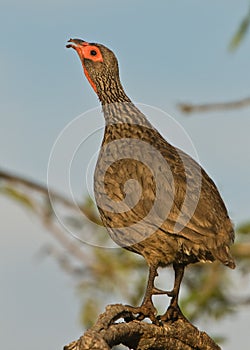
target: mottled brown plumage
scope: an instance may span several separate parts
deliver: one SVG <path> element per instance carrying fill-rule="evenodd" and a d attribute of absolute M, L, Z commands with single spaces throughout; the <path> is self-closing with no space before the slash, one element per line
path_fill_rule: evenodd
<path fill-rule="evenodd" d="M 185 266 L 192 263 L 218 260 L 233 269 L 235 264 L 228 249 L 234 239 L 234 231 L 222 199 L 214 183 L 196 161 L 182 151 L 168 143 L 131 101 L 126 95 L 120 82 L 117 59 L 111 50 L 100 44 L 88 43 L 78 39 L 71 39 L 68 47 L 73 47 L 77 52 L 81 60 L 85 74 L 101 102 L 106 123 L 104 136 L 96 167 L 94 181 L 96 201 L 103 222 L 113 240 L 119 245 L 144 257 L 149 267 L 149 276 L 147 288 L 142 305 L 134 311 L 155 320 L 155 310 L 152 301 L 152 294 L 167 294 L 172 297 L 170 307 L 162 319 L 167 319 L 179 314 L 178 301 L 179 289 Z M 154 287 L 154 281 L 159 266 L 164 267 L 172 263 L 175 271 L 175 284 L 172 291 L 162 291 Z"/>

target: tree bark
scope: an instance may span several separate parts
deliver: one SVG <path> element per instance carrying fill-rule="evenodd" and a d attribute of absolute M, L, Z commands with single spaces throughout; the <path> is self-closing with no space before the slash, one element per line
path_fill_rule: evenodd
<path fill-rule="evenodd" d="M 200 331 L 186 319 L 181 316 L 175 321 L 164 322 L 160 325 L 157 325 L 136 320 L 126 306 L 119 304 L 107 305 L 105 312 L 99 316 L 97 321 L 93 327 L 88 330 L 77 340 L 64 347 L 64 350 L 90 350 L 94 349 L 103 350 L 110 350 L 114 345 L 122 344 L 133 350 L 196 350 L 220 350 L 220 347 L 204 332 Z"/>

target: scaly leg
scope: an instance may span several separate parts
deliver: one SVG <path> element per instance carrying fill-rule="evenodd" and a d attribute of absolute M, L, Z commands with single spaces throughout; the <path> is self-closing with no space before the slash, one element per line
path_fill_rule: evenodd
<path fill-rule="evenodd" d="M 133 313 L 139 314 L 138 319 L 141 320 L 147 317 L 149 317 L 150 318 L 152 322 L 157 322 L 156 315 L 157 312 L 153 304 L 152 298 L 152 294 L 156 294 L 155 291 L 154 282 L 155 278 L 158 274 L 157 273 L 157 267 L 155 266 L 150 266 L 149 269 L 149 274 L 146 291 L 141 305 L 140 307 L 129 307 Z"/>
<path fill-rule="evenodd" d="M 185 265 L 179 264 L 173 264 L 173 266 L 175 273 L 175 278 L 174 287 L 172 291 L 168 292 L 167 293 L 168 296 L 172 297 L 170 304 L 166 312 L 163 316 L 160 317 L 161 321 L 165 321 L 177 319 L 179 315 L 183 316 L 179 307 L 178 302 L 179 293 L 180 289 L 180 285 L 184 274 Z"/>

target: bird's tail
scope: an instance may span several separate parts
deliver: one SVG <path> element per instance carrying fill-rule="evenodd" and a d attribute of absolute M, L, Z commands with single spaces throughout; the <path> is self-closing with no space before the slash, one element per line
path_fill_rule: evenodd
<path fill-rule="evenodd" d="M 234 259 L 231 254 L 228 246 L 219 246 L 221 247 L 217 247 L 213 252 L 213 256 L 220 261 L 226 266 L 227 266 L 232 269 L 234 269 L 236 266 Z"/>

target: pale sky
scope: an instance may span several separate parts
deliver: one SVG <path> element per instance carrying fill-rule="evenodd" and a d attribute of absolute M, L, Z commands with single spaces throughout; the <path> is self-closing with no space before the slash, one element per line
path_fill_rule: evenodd
<path fill-rule="evenodd" d="M 192 141 L 201 163 L 216 182 L 225 201 L 233 221 L 237 224 L 250 218 L 249 203 L 250 171 L 250 126 L 249 109 L 184 116 L 176 107 L 176 102 L 214 102 L 242 98 L 249 95 L 250 62 L 249 57 L 250 34 L 234 54 L 227 50 L 229 41 L 247 10 L 249 1 L 200 1 L 196 0 L 147 2 L 143 1 L 67 1 L 19 2 L 14 0 L 1 2 L 1 40 L 0 61 L 1 79 L 0 83 L 1 103 L 0 107 L 2 124 L 0 131 L 1 167 L 46 184 L 47 165 L 52 146 L 62 129 L 78 115 L 98 106 L 98 100 L 83 75 L 79 59 L 73 51 L 65 49 L 66 41 L 71 37 L 78 37 L 87 41 L 103 43 L 113 49 L 119 60 L 122 82 L 131 100 L 158 108 L 170 114 L 178 124 L 182 126 Z M 0 335 L 2 347 L 9 350 L 19 347 L 27 350 L 36 349 L 58 349 L 81 334 L 78 316 L 80 302 L 69 277 L 65 276 L 54 260 L 50 259 L 37 263 L 35 256 L 40 247 L 51 239 L 42 227 L 21 208 L 4 198 L 0 198 L 2 216 L 0 242 L 1 246 L 0 283 L 2 297 L 0 301 Z M 224 345 L 224 350 L 234 350 L 241 340 L 243 347 L 249 339 L 248 328 L 250 320 L 248 312 L 239 311 L 238 316 L 219 323 L 217 331 L 229 335 L 229 341 Z M 167 121 L 151 117 L 163 135 L 171 137 Z M 53 185 L 60 191 L 64 191 L 59 164 L 55 168 L 56 173 Z M 88 192 L 76 171 L 75 187 L 79 194 Z M 89 159 L 93 155 L 101 136 L 98 134 L 89 145 Z M 88 128 L 96 128 L 104 124 L 101 118 L 95 121 L 88 119 Z M 205 323 L 203 330 L 215 330 L 215 325 Z M 178 138 L 172 142 L 181 146 L 183 140 Z"/>

